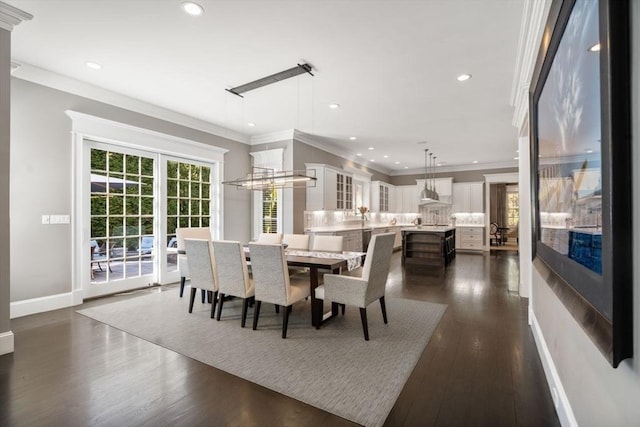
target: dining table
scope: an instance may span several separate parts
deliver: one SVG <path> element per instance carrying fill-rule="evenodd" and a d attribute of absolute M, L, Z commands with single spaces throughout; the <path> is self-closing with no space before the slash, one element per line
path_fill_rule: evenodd
<path fill-rule="evenodd" d="M 319 304 L 315 297 L 315 290 L 319 285 L 320 271 L 325 270 L 334 274 L 340 274 L 342 270 L 354 270 L 360 266 L 365 252 L 352 252 L 348 251 L 338 252 L 326 252 L 285 249 L 287 265 L 293 267 L 304 267 L 309 269 L 309 280 L 311 303 L 311 312 L 312 326 L 319 327 L 327 320 L 338 315 L 338 304 L 332 302 L 331 307 L 331 311 L 324 312 L 324 308 L 321 310 L 315 310 L 316 304 Z M 250 260 L 250 255 L 249 248 L 245 246 L 245 253 L 247 260 Z"/>

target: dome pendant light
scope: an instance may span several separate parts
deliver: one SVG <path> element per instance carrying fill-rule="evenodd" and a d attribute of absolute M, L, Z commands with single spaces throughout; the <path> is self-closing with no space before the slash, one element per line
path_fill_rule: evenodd
<path fill-rule="evenodd" d="M 435 174 L 432 166 L 431 169 L 429 165 L 433 163 L 432 153 L 428 153 L 429 149 L 425 149 L 425 174 L 424 187 L 422 191 L 421 190 L 420 200 L 424 202 L 430 202 L 439 200 L 439 196 L 435 190 Z M 427 157 L 432 161 L 428 163 Z"/>

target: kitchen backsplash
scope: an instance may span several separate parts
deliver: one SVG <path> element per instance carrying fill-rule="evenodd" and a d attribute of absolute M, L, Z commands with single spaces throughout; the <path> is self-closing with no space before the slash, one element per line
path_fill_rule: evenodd
<path fill-rule="evenodd" d="M 459 226 L 460 225 L 466 226 L 471 225 L 484 226 L 485 217 L 485 213 L 453 213 L 454 220 L 454 224 Z"/>
<path fill-rule="evenodd" d="M 361 225 L 362 221 L 361 215 L 353 212 L 331 211 L 305 211 L 304 216 L 304 229 L 323 227 L 352 226 L 357 225 Z M 411 224 L 419 215 L 415 213 L 372 213 L 370 212 L 365 215 L 365 226 L 382 225 L 389 225 L 394 222 L 399 225 L 406 225 Z"/>

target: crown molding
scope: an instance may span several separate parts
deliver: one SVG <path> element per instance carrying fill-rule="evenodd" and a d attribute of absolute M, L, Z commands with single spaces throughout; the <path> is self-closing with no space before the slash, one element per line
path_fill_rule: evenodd
<path fill-rule="evenodd" d="M 286 130 L 273 132 L 257 135 L 251 136 L 248 143 L 252 146 L 257 145 L 277 142 L 290 140 L 294 140 L 294 129 L 290 129 Z"/>
<path fill-rule="evenodd" d="M 14 61 L 11 61 L 11 69 L 10 73 L 12 74 L 23 65 L 19 63 Z"/>
<path fill-rule="evenodd" d="M 369 162 L 363 163 L 360 158 L 349 153 L 337 146 L 328 142 L 319 140 L 311 135 L 295 129 L 286 130 L 264 134 L 251 137 L 250 145 L 254 145 L 272 143 L 287 140 L 295 140 L 302 143 L 338 156 L 342 158 L 367 168 L 372 169 L 389 176 L 392 170 L 379 165 L 374 165 Z"/>
<path fill-rule="evenodd" d="M 11 32 L 15 26 L 26 20 L 31 20 L 34 16 L 22 10 L 1 1 L 0 2 L 0 28 Z"/>
<path fill-rule="evenodd" d="M 456 172 L 497 169 L 516 168 L 518 167 L 518 161 L 508 161 L 506 162 L 501 162 L 483 163 L 463 165 L 455 165 L 439 166 L 435 168 L 435 173 L 438 174 L 450 172 Z M 394 171 L 390 172 L 390 176 L 396 176 L 411 175 L 424 174 L 424 168 L 413 168 L 415 169 L 410 169 Z"/>
<path fill-rule="evenodd" d="M 239 142 L 248 144 L 250 140 L 248 136 L 203 120 L 155 105 L 75 79 L 28 64 L 22 62 L 20 67 L 13 72 L 12 76 L 24 80 L 104 103 L 169 122 Z"/>
<path fill-rule="evenodd" d="M 519 38 L 515 70 L 510 99 L 511 103 L 514 107 L 514 115 L 512 121 L 513 126 L 520 129 L 526 121 L 528 114 L 529 88 L 546 20 L 551 4 L 551 0 L 525 0 L 521 21 L 521 26 Z"/>

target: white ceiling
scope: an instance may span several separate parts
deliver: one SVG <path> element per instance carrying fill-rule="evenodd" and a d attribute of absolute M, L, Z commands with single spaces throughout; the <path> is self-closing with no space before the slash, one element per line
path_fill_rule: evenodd
<path fill-rule="evenodd" d="M 524 0 L 368 1 L 364 0 L 230 1 L 199 0 L 206 12 L 198 18 L 184 14 L 177 0 L 3 0 L 34 15 L 34 19 L 17 26 L 12 35 L 12 60 L 41 68 L 242 133 L 250 137 L 296 128 L 353 156 L 361 152 L 364 165 L 373 158 L 377 166 L 396 171 L 424 168 L 424 140 L 446 166 L 504 162 L 514 163 L 518 130 L 512 126 L 511 90 Z M 313 65 L 315 78 L 306 74 L 246 93 L 244 100 L 224 90 L 297 65 L 301 60 Z M 102 64 L 102 70 L 92 70 L 84 65 L 88 60 Z M 465 72 L 474 76 L 462 84 L 455 78 Z M 329 103 L 340 103 L 340 109 L 329 109 Z"/>

